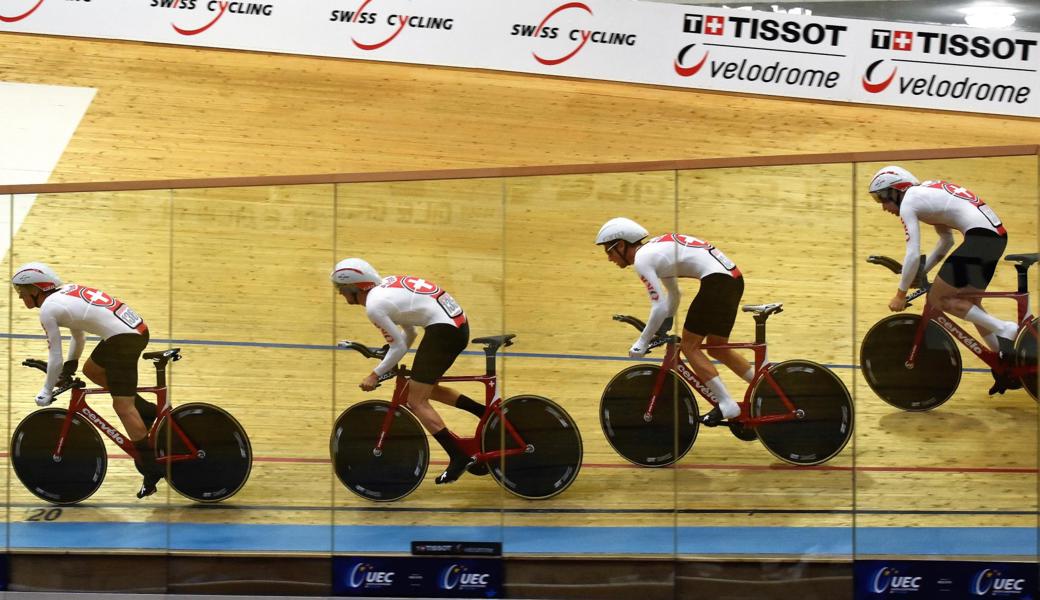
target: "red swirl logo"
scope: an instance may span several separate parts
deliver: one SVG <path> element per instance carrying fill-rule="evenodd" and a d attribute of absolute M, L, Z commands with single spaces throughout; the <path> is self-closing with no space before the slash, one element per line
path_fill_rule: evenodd
<path fill-rule="evenodd" d="M 868 67 L 861 81 L 863 87 L 868 93 L 876 94 L 885 90 L 894 80 L 897 70 L 895 67 L 887 78 L 877 83 L 872 82 L 874 72 L 879 65 L 885 61 L 882 59 L 874 62 Z"/>
<path fill-rule="evenodd" d="M 10 23 L 19 21 L 25 19 L 38 9 L 43 4 L 44 0 L 38 0 L 35 5 L 34 5 L 26 11 L 20 14 L 12 16 L 7 16 L 0 14 L 0 22 Z"/>
<path fill-rule="evenodd" d="M 580 31 L 580 33 L 577 47 L 561 57 L 553 58 L 546 58 L 541 56 L 536 52 L 532 52 L 532 56 L 541 64 L 549 66 L 560 64 L 570 59 L 578 53 L 587 43 L 591 35 L 591 31 Z M 558 7 L 553 10 L 540 22 L 535 31 L 534 37 L 538 37 L 551 19 L 562 12 L 573 9 L 579 9 L 584 11 L 590 15 L 594 15 L 592 11 L 586 4 L 579 2 L 569 2 Z"/>

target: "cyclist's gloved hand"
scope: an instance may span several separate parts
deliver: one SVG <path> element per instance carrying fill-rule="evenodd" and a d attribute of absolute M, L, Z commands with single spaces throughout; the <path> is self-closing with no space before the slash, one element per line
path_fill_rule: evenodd
<path fill-rule="evenodd" d="M 50 390 L 44 389 L 36 396 L 35 401 L 38 406 L 43 407 L 49 406 L 54 400 L 53 396 Z"/>
<path fill-rule="evenodd" d="M 640 342 L 636 342 L 630 349 L 628 354 L 630 358 L 640 358 L 646 355 L 648 350 Z"/>
<path fill-rule="evenodd" d="M 64 387 L 69 384 L 70 384 L 75 374 L 78 367 L 78 360 L 70 360 L 63 363 L 63 365 L 57 384 L 58 387 Z"/>

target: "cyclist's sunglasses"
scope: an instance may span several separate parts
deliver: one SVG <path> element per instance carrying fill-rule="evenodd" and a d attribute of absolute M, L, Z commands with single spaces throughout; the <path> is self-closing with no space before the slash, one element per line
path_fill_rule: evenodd
<path fill-rule="evenodd" d="M 614 248 L 621 242 L 621 240 L 617 240 L 610 244 L 603 244 L 604 249 L 605 253 L 609 255 Z"/>
<path fill-rule="evenodd" d="M 339 293 L 347 292 L 345 293 L 355 294 L 360 293 L 361 289 L 355 285 L 351 284 L 333 284 Z"/>
<path fill-rule="evenodd" d="M 888 188 L 875 192 L 871 192 L 871 195 L 877 202 L 881 203 L 890 202 L 897 203 L 897 191 L 893 188 Z"/>

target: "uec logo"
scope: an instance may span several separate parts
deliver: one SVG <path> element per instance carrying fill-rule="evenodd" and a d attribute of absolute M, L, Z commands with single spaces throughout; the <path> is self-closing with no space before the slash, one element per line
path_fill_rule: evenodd
<path fill-rule="evenodd" d="M 889 590 L 898 591 L 915 591 L 920 589 L 920 584 L 922 577 L 900 576 L 899 571 L 888 567 L 884 567 L 878 571 L 873 579 L 872 586 L 874 593 L 881 594 Z"/>
<path fill-rule="evenodd" d="M 349 585 L 353 588 L 359 588 L 365 585 L 372 585 L 383 586 L 392 584 L 396 572 L 377 571 L 373 565 L 366 563 L 358 563 L 352 570 L 349 577 Z"/>
<path fill-rule="evenodd" d="M 490 575 L 485 573 L 469 573 L 466 568 L 457 564 L 452 564 L 445 570 L 441 579 L 441 588 L 447 590 L 452 590 L 461 587 L 482 586 L 487 586 Z"/>
<path fill-rule="evenodd" d="M 1000 577 L 1001 573 L 993 569 L 984 569 L 973 578 L 971 590 L 972 594 L 980 596 L 988 595 L 992 592 L 997 592 L 1006 593 L 1023 591 L 1025 580 L 1021 579 L 1006 578 Z"/>

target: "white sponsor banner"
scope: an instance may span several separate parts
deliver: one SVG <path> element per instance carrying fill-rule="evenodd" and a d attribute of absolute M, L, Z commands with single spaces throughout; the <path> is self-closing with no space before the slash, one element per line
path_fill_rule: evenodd
<path fill-rule="evenodd" d="M 0 30 L 399 62 L 477 68 L 791 97 L 1040 117 L 1040 34 L 804 16 L 622 0 L 258 0 L 0 0 Z"/>

